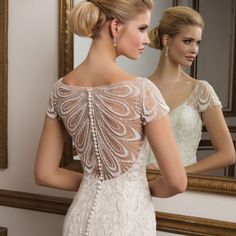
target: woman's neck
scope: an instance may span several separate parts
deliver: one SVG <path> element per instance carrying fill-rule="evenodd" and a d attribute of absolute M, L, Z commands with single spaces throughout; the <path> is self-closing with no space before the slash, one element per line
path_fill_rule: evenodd
<path fill-rule="evenodd" d="M 110 63 L 116 63 L 116 51 L 114 47 L 108 39 L 103 40 L 98 38 L 99 39 L 94 39 L 92 43 L 86 59 L 87 60 L 91 61 L 93 60 L 97 63 L 101 62 Z"/>
<path fill-rule="evenodd" d="M 176 64 L 172 63 L 162 52 L 159 62 L 155 71 L 149 78 L 153 81 L 158 82 L 156 81 L 163 82 L 176 82 L 182 79 L 183 77 L 184 72 L 179 64 Z"/>
<path fill-rule="evenodd" d="M 85 60 L 77 67 L 77 71 L 80 72 L 80 78 L 87 78 L 83 80 L 89 81 L 97 86 L 105 84 L 120 82 L 121 78 L 130 77 L 130 75 L 122 70 L 116 63 L 116 51 L 111 40 L 106 40 L 106 38 L 98 38 L 93 41 L 88 54 Z"/>
<path fill-rule="evenodd" d="M 106 71 L 106 73 L 110 73 L 111 70 L 112 72 L 115 68 L 118 69 L 118 67 L 116 63 L 116 58 L 114 46 L 109 43 L 103 43 L 107 41 L 106 40 L 102 40 L 98 38 L 98 39 L 93 40 L 90 49 L 86 58 L 82 63 L 81 65 L 89 71 L 94 74 L 99 75 L 103 75 Z"/>

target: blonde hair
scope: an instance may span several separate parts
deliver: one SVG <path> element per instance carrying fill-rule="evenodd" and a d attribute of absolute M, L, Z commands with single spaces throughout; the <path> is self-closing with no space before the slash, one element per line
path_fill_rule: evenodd
<path fill-rule="evenodd" d="M 153 48 L 159 49 L 163 49 L 162 39 L 163 35 L 167 34 L 168 35 L 172 38 L 180 33 L 183 26 L 198 26 L 203 29 L 204 27 L 204 22 L 202 16 L 196 11 L 189 7 L 183 6 L 177 6 L 175 7 L 171 7 L 165 10 L 158 26 L 154 28 L 149 32 L 149 36 L 150 42 L 149 46 Z"/>
<path fill-rule="evenodd" d="M 152 0 L 89 0 L 87 1 L 82 1 L 75 6 L 72 10 L 69 16 L 68 21 L 69 26 L 72 32 L 79 36 L 95 38 L 104 24 L 108 20 L 117 19 L 122 23 L 133 18 L 139 14 L 147 10 L 152 8 Z"/>

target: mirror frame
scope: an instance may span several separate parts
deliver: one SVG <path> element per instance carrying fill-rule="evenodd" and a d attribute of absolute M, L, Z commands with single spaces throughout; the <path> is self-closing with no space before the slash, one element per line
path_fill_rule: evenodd
<path fill-rule="evenodd" d="M 73 1 L 71 0 L 60 0 L 59 9 L 59 46 L 59 76 L 61 77 L 63 76 L 73 69 L 73 34 L 69 30 L 67 19 L 71 9 Z M 236 195 L 236 179 L 231 178 L 227 179 L 223 177 L 217 177 L 193 174 L 188 174 L 188 185 L 187 190 L 192 191 L 197 191 L 215 193 L 231 195 Z M 75 170 L 81 169 L 82 166 L 78 167 L 78 161 L 73 161 L 73 153 L 71 140 L 66 133 L 64 152 L 63 153 L 61 164 L 63 167 Z M 155 170 L 147 170 L 148 179 L 156 178 L 160 173 Z M 173 1 L 173 5 L 177 4 L 178 1 Z"/>
<path fill-rule="evenodd" d="M 0 169 L 6 169 L 8 165 L 7 154 L 7 109 L 7 98 L 8 90 L 7 92 L 8 76 L 8 0 L 0 0 L 0 56 L 1 54 L 0 61 Z"/>

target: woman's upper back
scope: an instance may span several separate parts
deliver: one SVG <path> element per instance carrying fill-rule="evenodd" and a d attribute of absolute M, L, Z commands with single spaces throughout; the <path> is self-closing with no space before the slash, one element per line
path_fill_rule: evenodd
<path fill-rule="evenodd" d="M 98 164 L 95 157 L 96 152 L 100 153 L 105 180 L 118 176 L 126 171 L 134 164 L 138 157 L 143 144 L 145 136 L 143 127 L 145 123 L 157 118 L 161 117 L 168 112 L 168 108 L 163 99 L 157 87 L 146 78 L 138 77 L 134 79 L 111 84 L 94 87 L 83 87 L 70 85 L 63 83 L 63 78 L 56 82 L 50 97 L 47 110 L 47 115 L 52 118 L 58 117 L 63 120 L 65 127 L 72 138 L 79 156 L 80 155 L 85 172 L 98 175 Z"/>

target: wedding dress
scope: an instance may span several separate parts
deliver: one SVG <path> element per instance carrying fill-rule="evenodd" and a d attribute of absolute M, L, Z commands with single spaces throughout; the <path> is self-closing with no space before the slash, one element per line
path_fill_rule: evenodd
<path fill-rule="evenodd" d="M 64 220 L 63 236 L 80 236 L 84 235 L 97 236 L 156 236 L 156 225 L 155 214 L 146 177 L 146 161 L 148 144 L 144 132 L 144 125 L 152 120 L 161 118 L 168 113 L 169 109 L 156 86 L 146 78 L 137 77 L 136 79 L 113 84 L 95 87 L 82 87 L 65 84 L 62 78 L 56 82 L 50 97 L 47 109 L 47 115 L 51 118 L 58 118 L 62 120 L 75 145 L 77 152 L 80 157 L 84 172 L 84 177 Z"/>
<path fill-rule="evenodd" d="M 199 80 L 198 81 L 190 96 L 186 100 L 173 110 L 169 112 L 171 123 L 173 133 L 180 152 L 180 156 L 185 167 L 197 162 L 196 154 L 199 143 L 201 139 L 202 133 L 202 129 L 203 123 L 201 118 L 201 114 L 208 109 L 215 106 L 222 107 L 221 103 L 219 99 L 211 85 L 207 81 Z M 156 163 L 156 159 L 150 147 L 149 152 L 147 160 L 147 164 Z"/>

